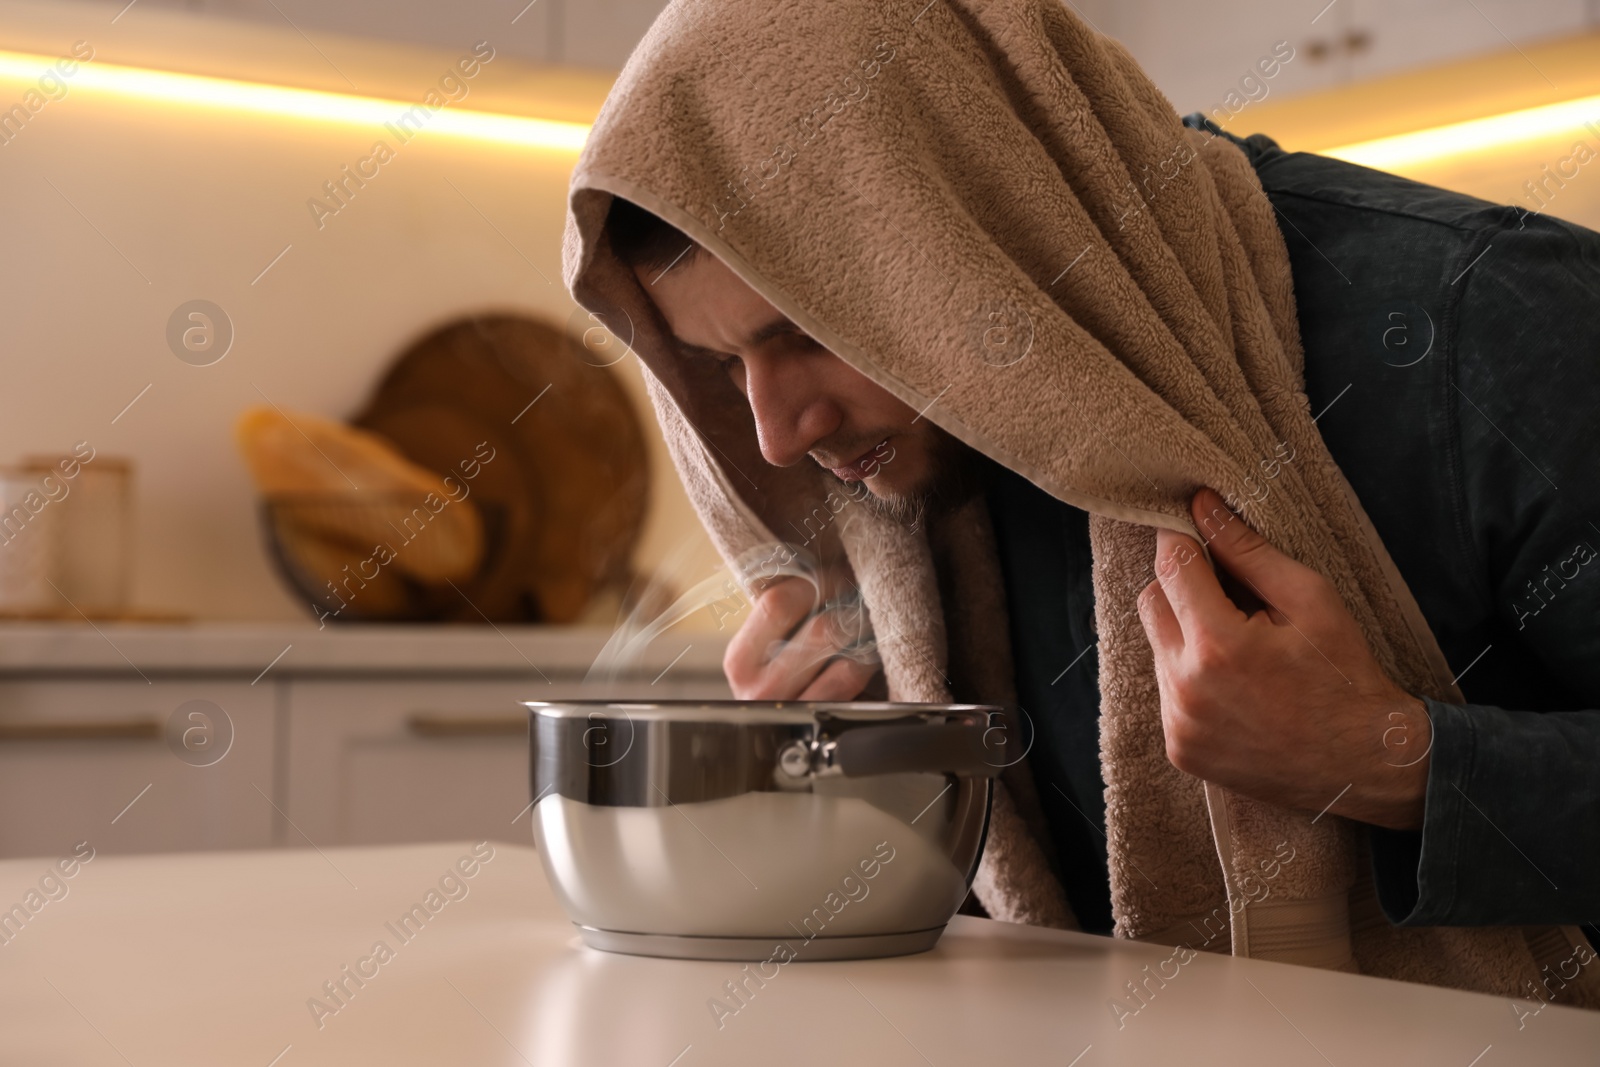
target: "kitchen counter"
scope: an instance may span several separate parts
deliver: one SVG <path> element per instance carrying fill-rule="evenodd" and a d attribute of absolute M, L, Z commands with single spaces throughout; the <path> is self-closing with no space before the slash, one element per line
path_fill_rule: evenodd
<path fill-rule="evenodd" d="M 606 628 L 514 625 L 343 624 L 339 625 L 202 623 L 198 624 L 81 623 L 0 623 L 0 676 L 81 675 L 233 674 L 253 678 L 272 668 L 268 677 L 374 673 L 495 673 L 583 677 L 612 633 Z M 670 633 L 653 642 L 628 673 L 656 675 L 680 656 L 674 673 L 718 673 L 728 635 L 711 632 Z"/>
<path fill-rule="evenodd" d="M 1174 950 L 958 916 L 933 952 L 878 961 L 791 963 L 735 1002 L 724 985 L 741 978 L 740 965 L 613 956 L 582 947 L 552 897 L 533 849 L 499 844 L 484 863 L 462 842 L 401 847 L 96 858 L 79 867 L 0 952 L 0 1065 L 218 1065 L 405 1064 L 691 1067 L 702 1064 L 1015 1064 L 1369 1065 L 1593 1064 L 1600 1042 L 1600 1014 L 1550 1007 L 1520 1020 L 1507 1000 L 1309 969 L 1205 955 L 1171 965 L 1140 1008 L 1124 985 L 1159 969 Z M 22 901 L 54 859 L 0 862 L 0 908 Z M 462 858 L 473 876 L 446 883 L 435 912 L 403 941 L 394 926 Z M 342 979 L 349 994 L 333 1000 L 323 985 Z M 1119 996 L 1125 1007 L 1120 1019 L 1107 1004 Z"/>

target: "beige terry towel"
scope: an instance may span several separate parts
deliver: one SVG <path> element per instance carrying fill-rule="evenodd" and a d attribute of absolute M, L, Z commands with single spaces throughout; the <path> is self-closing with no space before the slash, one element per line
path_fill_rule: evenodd
<path fill-rule="evenodd" d="M 1433 636 L 1321 440 L 1308 410 L 1288 257 L 1271 208 L 1241 151 L 1181 125 L 1173 109 L 1125 51 L 1054 0 L 817 0 L 796 4 L 673 0 L 631 57 L 601 113 L 572 178 L 563 275 L 572 293 L 638 352 L 679 469 L 706 526 L 729 561 L 823 504 L 830 483 L 810 462 L 780 470 L 761 460 L 748 410 L 721 371 L 677 357 L 643 289 L 609 249 L 603 227 L 613 194 L 634 201 L 685 231 L 822 344 L 964 442 L 1091 514 L 1112 890 L 1117 934 L 1520 996 L 1576 932 L 1392 928 L 1374 908 L 1358 826 L 1263 805 L 1179 773 L 1165 757 L 1152 655 L 1133 604 L 1151 577 L 1156 525 L 1191 532 L 1186 501 L 1211 485 L 1279 548 L 1332 580 L 1388 673 L 1410 692 L 1459 700 Z M 970 507 L 929 536 L 851 506 L 827 530 L 826 547 L 863 590 L 893 698 L 909 700 L 1008 699 L 1012 683 L 987 515 Z M 1009 773 L 976 889 L 996 918 L 1065 926 L 1073 921 L 1043 855 L 1036 803 L 1021 765 Z M 1260 904 L 1240 891 L 1240 878 L 1293 852 Z M 1292 450 L 1263 495 L 1261 463 Z M 1600 995 L 1571 983 L 1565 1001 L 1600 1004 Z"/>

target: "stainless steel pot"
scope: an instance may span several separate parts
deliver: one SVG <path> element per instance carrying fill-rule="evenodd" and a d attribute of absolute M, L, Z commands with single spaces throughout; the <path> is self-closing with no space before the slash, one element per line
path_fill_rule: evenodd
<path fill-rule="evenodd" d="M 534 836 L 550 882 L 586 943 L 598 949 L 646 955 L 741 960 L 837 959 L 906 954 L 931 948 L 965 897 L 983 850 L 994 778 L 1008 764 L 1002 709 L 988 706 L 873 703 L 698 702 L 622 703 L 529 701 Z"/>

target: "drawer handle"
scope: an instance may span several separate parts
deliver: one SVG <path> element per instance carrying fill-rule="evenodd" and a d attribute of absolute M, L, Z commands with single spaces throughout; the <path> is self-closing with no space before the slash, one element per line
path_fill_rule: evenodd
<path fill-rule="evenodd" d="M 454 716 L 420 712 L 408 715 L 407 726 L 413 734 L 426 737 L 453 737 L 526 736 L 528 731 L 527 717 L 520 715 L 498 715 Z"/>
<path fill-rule="evenodd" d="M 43 741 L 140 740 L 158 739 L 162 734 L 161 722 L 156 719 L 140 720 L 114 720 L 67 722 L 0 722 L 0 742 Z"/>

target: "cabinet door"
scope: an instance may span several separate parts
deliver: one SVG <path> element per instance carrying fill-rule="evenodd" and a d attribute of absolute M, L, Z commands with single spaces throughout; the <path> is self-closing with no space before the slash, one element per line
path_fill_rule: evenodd
<path fill-rule="evenodd" d="M 1319 16 L 1318 7 L 1278 0 L 1223 0 L 1199 8 L 1166 0 L 1133 0 L 1107 5 L 1072 5 L 1095 26 L 1124 44 L 1181 115 L 1199 110 L 1234 133 L 1249 133 L 1251 107 L 1268 99 L 1324 88 L 1339 81 L 1346 72 L 1326 54 L 1319 59 L 1311 45 L 1323 38 L 1337 36 L 1348 0 L 1340 0 Z"/>
<path fill-rule="evenodd" d="M 531 839 L 528 753 L 525 700 L 602 695 L 574 682 L 472 680 L 366 681 L 290 682 L 288 789 L 289 845 L 372 844 L 485 838 L 527 844 Z M 603 695 L 608 698 L 728 697 L 722 677 L 688 676 L 684 680 L 608 684 Z"/>
<path fill-rule="evenodd" d="M 147 683 L 136 681 L 31 681 L 0 684 L 0 858 L 65 854 L 75 842 L 87 840 L 99 854 L 270 846 L 273 836 L 274 689 L 268 684 L 198 681 Z"/>
<path fill-rule="evenodd" d="M 1563 34 L 1581 32 L 1590 19 L 1586 0 L 1340 0 L 1351 9 L 1351 30 L 1367 40 L 1351 57 L 1351 77 L 1363 79 L 1497 51 Z M 1530 66 L 1527 73 L 1533 80 L 1541 77 L 1536 67 Z"/>
<path fill-rule="evenodd" d="M 1220 0 L 1199 9 L 1176 0 L 1069 0 L 1074 8 L 1104 32 L 1122 41 L 1183 115 L 1198 109 L 1238 134 L 1251 132 L 1248 106 L 1268 97 L 1299 94 L 1585 30 L 1595 21 L 1589 0 Z M 1287 42 L 1294 54 L 1272 78 L 1251 77 L 1259 60 L 1272 56 L 1278 42 Z"/>

